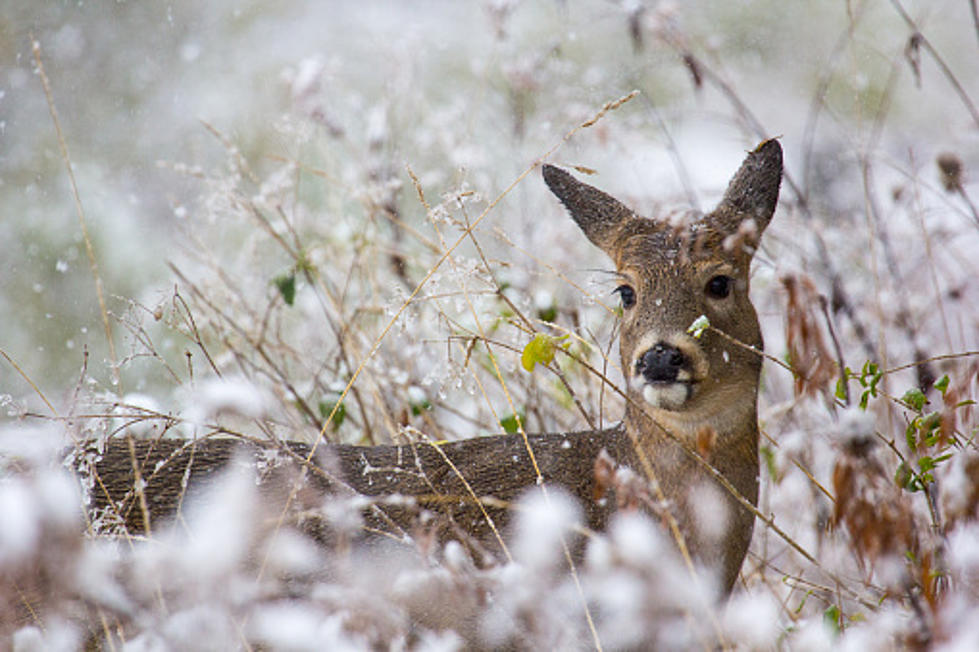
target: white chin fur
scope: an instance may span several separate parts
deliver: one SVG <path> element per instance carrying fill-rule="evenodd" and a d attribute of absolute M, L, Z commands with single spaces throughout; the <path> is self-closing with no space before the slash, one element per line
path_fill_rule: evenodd
<path fill-rule="evenodd" d="M 680 408 L 689 398 L 689 388 L 687 384 L 678 382 L 666 384 L 646 384 L 643 388 L 643 399 L 654 408 L 670 410 L 675 410 Z"/>

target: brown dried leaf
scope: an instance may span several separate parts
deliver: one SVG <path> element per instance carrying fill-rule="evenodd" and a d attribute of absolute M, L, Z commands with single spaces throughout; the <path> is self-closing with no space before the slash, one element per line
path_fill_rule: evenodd
<path fill-rule="evenodd" d="M 683 56 L 683 62 L 691 76 L 696 90 L 700 90 L 703 85 L 703 73 L 701 72 L 700 65 L 692 53 L 685 53 Z"/>
<path fill-rule="evenodd" d="M 963 374 L 949 384 L 943 395 L 943 404 L 939 414 L 940 423 L 939 428 L 940 437 L 939 444 L 944 447 L 952 442 L 960 423 L 969 424 L 973 422 L 974 405 L 967 402 L 973 395 L 972 390 L 973 382 L 979 383 L 979 361 L 974 361 L 968 366 Z"/>
<path fill-rule="evenodd" d="M 833 516 L 834 527 L 845 526 L 861 563 L 872 565 L 884 555 L 900 555 L 917 548 L 911 507 L 906 496 L 888 476 L 873 454 L 873 447 L 866 438 L 859 438 L 847 444 L 837 460 L 832 477 L 833 488 L 836 498 Z"/>
<path fill-rule="evenodd" d="M 939 169 L 943 186 L 947 192 L 957 192 L 963 187 L 963 165 L 962 161 L 956 154 L 949 152 L 943 152 L 937 156 L 936 163 Z"/>
<path fill-rule="evenodd" d="M 795 377 L 794 387 L 796 396 L 808 395 L 813 396 L 820 392 L 831 396 L 837 366 L 825 343 L 817 317 L 820 298 L 817 290 L 809 278 L 786 275 L 781 280 L 788 296 L 786 311 L 786 334 L 787 346 Z"/>
<path fill-rule="evenodd" d="M 594 479 L 593 500 L 597 502 L 604 498 L 608 491 L 612 487 L 615 476 L 616 468 L 616 463 L 604 447 L 599 453 L 595 460 L 594 467 Z"/>
<path fill-rule="evenodd" d="M 617 508 L 621 510 L 632 511 L 639 509 L 643 504 L 652 505 L 646 481 L 629 468 L 621 467 L 616 470 L 614 478 Z"/>

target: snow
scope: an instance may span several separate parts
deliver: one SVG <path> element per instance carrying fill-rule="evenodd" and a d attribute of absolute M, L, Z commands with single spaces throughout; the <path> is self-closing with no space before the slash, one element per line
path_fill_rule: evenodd
<path fill-rule="evenodd" d="M 23 627 L 14 633 L 11 640 L 13 652 L 75 652 L 82 644 L 82 632 L 69 624 L 60 621 L 56 621 L 46 625 L 45 630 L 32 626 Z"/>
<path fill-rule="evenodd" d="M 75 566 L 73 579 L 81 594 L 94 603 L 119 613 L 133 613 L 134 605 L 126 591 L 124 584 L 121 580 L 119 569 L 125 557 L 119 545 L 113 542 L 102 542 L 97 545 L 86 546 Z"/>
<path fill-rule="evenodd" d="M 763 649 L 779 635 L 778 615 L 779 607 L 771 595 L 761 594 L 740 594 L 733 597 L 724 610 L 722 616 L 723 629 L 727 640 L 738 642 L 739 646 L 749 649 Z"/>
<path fill-rule="evenodd" d="M 200 384 L 185 399 L 188 405 L 187 417 L 190 422 L 201 424 L 220 415 L 237 415 L 253 419 L 261 418 L 266 412 L 269 406 L 269 401 L 265 392 L 261 387 L 242 377 L 232 377 L 228 378 L 210 378 Z"/>
<path fill-rule="evenodd" d="M 697 530 L 705 539 L 722 542 L 731 521 L 731 514 L 721 488 L 708 484 L 703 484 L 692 487 L 688 498 L 693 517 L 693 521 Z"/>
<path fill-rule="evenodd" d="M 26 482 L 14 480 L 0 483 L 0 566 L 15 565 L 22 562 L 37 546 L 41 533 L 41 527 L 34 497 Z"/>
<path fill-rule="evenodd" d="M 624 514 L 615 519 L 610 528 L 610 536 L 612 544 L 620 557 L 626 564 L 642 568 L 654 566 L 663 555 L 672 554 L 663 548 L 662 534 L 647 518 L 634 514 Z"/>
<path fill-rule="evenodd" d="M 581 516 L 579 506 L 562 488 L 551 486 L 545 486 L 540 489 L 534 488 L 527 490 L 518 503 L 512 548 L 514 559 L 527 567 L 533 572 L 547 571 L 563 561 L 562 549 L 571 543 L 571 528 L 579 522 Z"/>
<path fill-rule="evenodd" d="M 232 575 L 250 549 L 257 525 L 260 507 L 254 473 L 243 459 L 237 463 L 233 463 L 222 479 L 198 495 L 190 495 L 185 508 L 187 533 L 174 532 L 173 546 L 179 546 L 180 554 L 176 560 L 168 555 L 160 559 L 170 567 L 167 572 L 183 574 L 187 581 L 207 585 Z"/>
<path fill-rule="evenodd" d="M 958 528 L 949 536 L 948 559 L 949 564 L 956 574 L 964 584 L 964 588 L 974 595 L 979 594 L 979 525 L 973 523 L 966 526 Z"/>
<path fill-rule="evenodd" d="M 363 649 L 364 642 L 344 636 L 341 618 L 337 616 L 325 618 L 311 608 L 300 605 L 285 603 L 268 605 L 257 612 L 249 626 L 250 634 L 258 641 L 272 649 L 293 652 L 312 651 L 325 649 L 336 650 L 340 652 L 356 652 Z"/>
<path fill-rule="evenodd" d="M 837 435 L 841 443 L 845 444 L 854 441 L 868 440 L 873 441 L 873 435 L 875 427 L 874 415 L 854 405 L 840 413 L 837 428 Z"/>
<path fill-rule="evenodd" d="M 278 575 L 297 576 L 306 576 L 313 575 L 325 565 L 325 560 L 320 549 L 307 537 L 300 536 L 297 532 L 290 529 L 284 529 L 271 538 L 263 557 L 271 573 Z"/>

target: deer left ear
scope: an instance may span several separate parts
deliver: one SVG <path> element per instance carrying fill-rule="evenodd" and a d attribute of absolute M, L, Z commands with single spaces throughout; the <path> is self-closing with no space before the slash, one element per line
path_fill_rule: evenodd
<path fill-rule="evenodd" d="M 754 220 L 754 228 L 745 234 L 749 244 L 755 246 L 771 220 L 777 204 L 783 167 L 781 147 L 777 140 L 771 139 L 761 143 L 754 151 L 750 152 L 730 183 L 721 202 L 708 219 L 720 231 L 729 235 L 738 233 L 746 220 Z"/>
<path fill-rule="evenodd" d="M 590 241 L 611 256 L 615 240 L 622 226 L 633 217 L 633 212 L 613 197 L 589 185 L 577 180 L 569 173 L 559 168 L 545 164 L 542 169 L 543 177 L 549 188 L 565 207 Z"/>

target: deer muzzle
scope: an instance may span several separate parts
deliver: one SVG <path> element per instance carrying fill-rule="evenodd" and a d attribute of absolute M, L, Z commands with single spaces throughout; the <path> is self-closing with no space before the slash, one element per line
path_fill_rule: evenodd
<path fill-rule="evenodd" d="M 679 410 L 692 398 L 696 385 L 705 373 L 703 357 L 699 350 L 691 351 L 684 347 L 660 340 L 635 357 L 633 381 L 640 384 L 642 398 L 652 407 L 669 410 Z"/>

